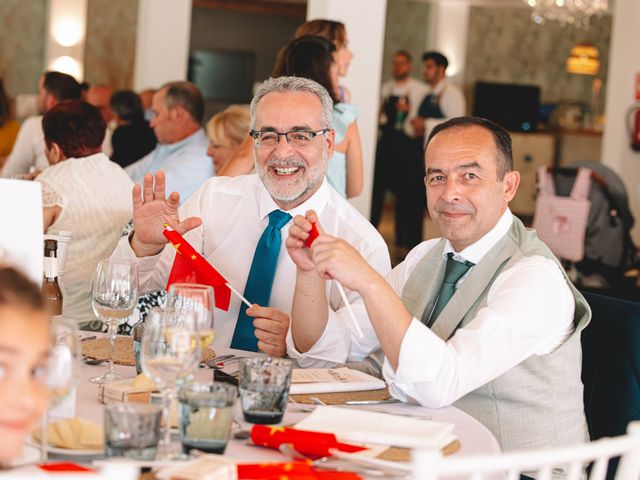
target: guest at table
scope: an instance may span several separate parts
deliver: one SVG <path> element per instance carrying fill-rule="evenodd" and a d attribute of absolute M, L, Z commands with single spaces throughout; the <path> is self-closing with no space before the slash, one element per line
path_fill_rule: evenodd
<path fill-rule="evenodd" d="M 158 141 L 153 131 L 144 117 L 144 112 L 140 97 L 134 91 L 122 90 L 114 93 L 110 100 L 110 107 L 113 112 L 116 125 L 111 141 L 113 149 L 111 159 L 123 168 L 135 162 L 154 150 Z"/>
<path fill-rule="evenodd" d="M 334 153 L 330 161 L 327 171 L 327 178 L 330 184 L 342 195 L 348 198 L 359 195 L 362 191 L 363 179 L 363 165 L 361 143 L 357 122 L 357 116 L 358 110 L 356 106 L 341 101 L 338 79 L 339 65 L 335 57 L 336 47 L 332 42 L 323 37 L 317 36 L 308 36 L 298 38 L 287 44 L 279 54 L 272 73 L 273 77 L 286 76 L 295 76 L 308 78 L 316 81 L 326 88 L 334 101 L 333 114 L 333 124 L 336 134 Z"/>
<path fill-rule="evenodd" d="M 16 120 L 12 118 L 10 105 L 3 84 L 1 77 L 0 79 L 0 170 L 6 159 L 12 149 L 16 139 L 20 126 L 20 125 Z"/>
<path fill-rule="evenodd" d="M 253 154 L 253 142 L 249 135 L 250 127 L 250 111 L 248 105 L 231 105 L 221 112 L 217 113 L 208 122 L 206 128 L 210 142 L 207 153 L 213 160 L 217 176 L 234 176 L 248 174 L 254 171 L 255 165 Z"/>
<path fill-rule="evenodd" d="M 108 257 L 115 247 L 120 237 L 120 233 L 131 217 L 130 192 L 133 184 L 122 168 L 110 160 L 100 151 L 105 132 L 105 124 L 99 110 L 85 102 L 77 100 L 69 100 L 56 105 L 45 114 L 43 121 L 47 157 L 51 167 L 42 172 L 36 179 L 42 184 L 44 225 L 44 233 L 55 235 L 62 231 L 72 231 L 72 240 L 68 248 L 63 283 L 63 315 L 79 322 L 81 328 L 89 328 L 89 322 L 96 319 L 91 304 L 91 281 L 98 261 Z"/>
<path fill-rule="evenodd" d="M 45 383 L 44 371 L 50 345 L 49 332 L 50 317 L 45 311 L 45 305 L 39 288 L 17 270 L 0 264 L 0 450 L 0 468 L 11 460 L 19 456 L 25 439 L 38 422 L 46 410 L 48 402 L 48 393 Z"/>
<path fill-rule="evenodd" d="M 179 208 L 180 195 L 174 192 L 165 199 L 165 174 L 145 175 L 143 188 L 137 184 L 133 190 L 133 234 L 121 240 L 112 258 L 137 260 L 141 289 L 147 291 L 165 287 L 176 253 L 162 234 L 164 223 L 169 223 L 223 275 L 229 283 L 254 305 L 249 309 L 233 296 L 228 311 L 215 309 L 216 332 L 213 347 L 230 347 L 282 356 L 286 354 L 285 339 L 288 329 L 296 266 L 284 251 L 284 243 L 292 216 L 316 209 L 329 233 L 348 240 L 382 276 L 391 269 L 388 251 L 381 236 L 361 214 L 325 182 L 327 164 L 335 146 L 332 119 L 333 101 L 324 87 L 311 80 L 291 76 L 268 80 L 260 86 L 251 104 L 251 124 L 257 175 L 212 178 Z M 339 291 L 332 285 L 325 300 L 334 310 L 343 306 Z M 359 297 L 349 292 L 350 302 Z"/>
<path fill-rule="evenodd" d="M 89 87 L 83 100 L 99 109 L 106 125 L 105 137 L 102 144 L 102 151 L 106 156 L 111 157 L 113 152 L 112 141 L 112 136 L 116 126 L 114 120 L 114 113 L 110 107 L 110 99 L 113 93 L 113 89 L 110 85 L 102 84 L 97 85 L 92 85 Z"/>
<path fill-rule="evenodd" d="M 402 400 L 436 408 L 452 404 L 480 420 L 496 437 L 504 450 L 550 447 L 583 442 L 588 438 L 582 400 L 580 332 L 590 320 L 590 310 L 584 298 L 572 285 L 552 252 L 509 211 L 508 204 L 519 186 L 519 173 L 514 171 L 510 136 L 503 128 L 484 119 L 460 117 L 436 126 L 430 135 L 425 154 L 428 208 L 443 237 L 421 243 L 384 279 L 347 242 L 332 235 L 320 235 L 308 251 L 303 244 L 317 215 L 313 212 L 295 219 L 286 244 L 298 268 L 288 354 L 305 367 L 315 363 L 359 361 L 379 346 L 384 354 L 383 373 L 393 395 Z M 368 329 L 363 341 L 354 333 L 345 311 L 331 312 L 323 301 L 324 278 L 334 278 L 363 298 L 353 309 Z M 380 342 L 369 341 L 373 330 Z"/>
<path fill-rule="evenodd" d="M 201 92 L 195 84 L 188 82 L 169 82 L 154 94 L 152 102 L 153 116 L 150 123 L 159 142 L 154 150 L 141 159 L 125 168 L 134 183 L 141 183 L 146 174 L 154 174 L 160 170 L 166 172 L 169 191 L 178 191 L 183 202 L 208 179 L 215 174 L 214 166 L 206 152 L 209 142 L 201 126 L 204 113 L 204 102 Z"/>

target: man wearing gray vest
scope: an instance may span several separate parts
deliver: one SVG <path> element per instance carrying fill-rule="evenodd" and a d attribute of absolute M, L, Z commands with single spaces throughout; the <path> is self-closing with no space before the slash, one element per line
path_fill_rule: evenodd
<path fill-rule="evenodd" d="M 515 194 L 521 177 L 513 168 L 510 134 L 501 127 L 483 119 L 459 117 L 435 127 L 428 140 L 425 154 L 427 199 L 431 217 L 438 225 L 443 238 L 422 242 L 384 279 L 348 243 L 328 235 L 320 235 L 309 250 L 303 246 L 313 221 L 322 226 L 314 211 L 295 218 L 286 245 L 298 269 L 292 315 L 289 353 L 304 366 L 360 361 L 379 346 L 384 354 L 383 373 L 395 398 L 433 408 L 452 404 L 474 416 L 493 432 L 505 451 L 580 443 L 588 439 L 582 399 L 580 332 L 590 320 L 590 309 L 581 294 L 572 286 L 552 252 L 509 211 L 508 204 Z M 359 337 L 346 311 L 329 312 L 325 304 L 322 278 L 334 278 L 363 299 L 352 306 L 366 335 Z M 380 344 L 370 342 L 372 328 Z"/>

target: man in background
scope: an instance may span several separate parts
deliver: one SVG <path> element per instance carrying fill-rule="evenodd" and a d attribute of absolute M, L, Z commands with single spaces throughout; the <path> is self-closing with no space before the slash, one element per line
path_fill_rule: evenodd
<path fill-rule="evenodd" d="M 167 83 L 154 94 L 152 102 L 153 116 L 150 124 L 158 140 L 156 148 L 145 156 L 125 169 L 134 183 L 141 184 L 145 174 L 154 174 L 161 169 L 165 173 L 167 180 L 167 191 L 179 192 L 181 200 L 185 200 L 209 178 L 215 174 L 213 163 L 206 153 L 209 141 L 201 126 L 204 110 L 204 101 L 199 88 L 190 82 L 180 81 Z"/>
<path fill-rule="evenodd" d="M 54 71 L 47 71 L 39 78 L 38 87 L 39 94 L 38 99 L 40 115 L 28 117 L 22 124 L 12 151 L 3 167 L 0 177 L 10 177 L 18 175 L 27 175 L 32 179 L 41 171 L 49 166 L 45 153 L 45 145 L 42 127 L 42 115 L 48 111 L 51 107 L 63 100 L 70 99 L 80 99 L 81 91 L 79 83 L 70 75 Z"/>
<path fill-rule="evenodd" d="M 86 101 L 100 110 L 101 115 L 105 122 L 106 126 L 106 130 L 104 140 L 102 144 L 102 152 L 109 157 L 111 157 L 113 151 L 111 141 L 112 136 L 115 129 L 115 125 L 113 121 L 113 113 L 110 108 L 110 99 L 113 93 L 113 88 L 108 85 L 102 84 L 100 85 L 94 85 L 89 87 L 86 93 Z"/>

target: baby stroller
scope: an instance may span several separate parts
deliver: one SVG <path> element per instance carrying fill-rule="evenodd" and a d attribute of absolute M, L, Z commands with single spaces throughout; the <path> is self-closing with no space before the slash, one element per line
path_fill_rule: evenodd
<path fill-rule="evenodd" d="M 539 188 L 534 225 L 541 239 L 546 242 L 560 259 L 578 288 L 593 290 L 612 296 L 637 300 L 640 296 L 640 291 L 635 284 L 635 278 L 626 277 L 626 273 L 638 263 L 638 252 L 631 239 L 630 233 L 634 220 L 629 208 L 627 193 L 623 183 L 616 173 L 602 164 L 591 162 L 580 162 L 571 167 L 546 167 L 546 177 L 539 171 Z M 554 223 L 547 217 L 552 209 L 542 207 L 552 201 L 549 195 L 565 199 L 569 218 L 573 214 L 584 215 L 582 226 L 578 220 L 573 226 L 584 229 L 581 236 L 584 245 L 579 249 L 564 250 L 553 246 L 558 244 L 558 232 L 544 226 Z M 584 203 L 572 210 L 570 197 Z M 543 188 L 545 179 L 552 179 L 551 189 Z M 582 195 L 573 186 L 579 187 L 578 181 L 582 187 L 587 186 Z M 584 184 L 584 175 L 589 172 L 590 182 Z M 581 174 L 580 169 L 589 169 Z M 579 213 L 582 208 L 587 208 Z"/>

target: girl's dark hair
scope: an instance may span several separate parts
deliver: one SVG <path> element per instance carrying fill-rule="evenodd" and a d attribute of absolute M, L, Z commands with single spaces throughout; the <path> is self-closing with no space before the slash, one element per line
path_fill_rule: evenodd
<path fill-rule="evenodd" d="M 7 306 L 16 306 L 27 307 L 37 310 L 45 310 L 45 304 L 39 287 L 31 281 L 23 274 L 12 267 L 0 266 L 0 307 Z"/>
<path fill-rule="evenodd" d="M 340 98 L 332 85 L 330 69 L 334 61 L 333 54 L 336 49 L 335 45 L 324 37 L 314 36 L 306 36 L 291 40 L 278 54 L 272 74 L 274 78 L 285 76 L 296 76 L 314 80 L 325 88 L 335 103 L 340 102 Z"/>
<path fill-rule="evenodd" d="M 9 103 L 3 84 L 2 79 L 0 79 L 0 127 L 4 125 L 10 118 L 10 112 Z"/>

